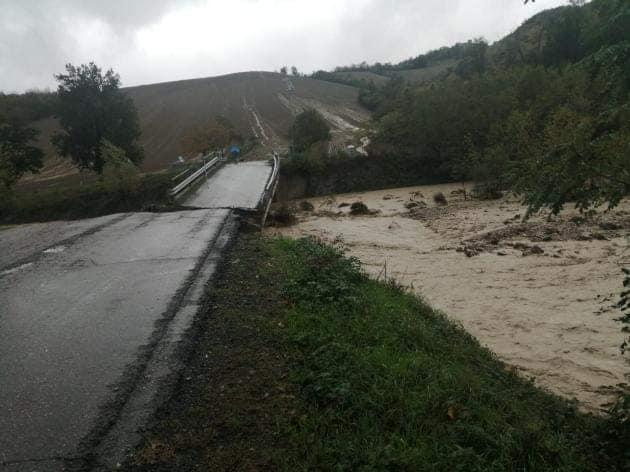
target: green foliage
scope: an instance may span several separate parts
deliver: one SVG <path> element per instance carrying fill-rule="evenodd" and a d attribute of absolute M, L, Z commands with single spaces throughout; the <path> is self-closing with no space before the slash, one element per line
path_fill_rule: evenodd
<path fill-rule="evenodd" d="M 344 258 L 342 248 L 326 246 L 310 238 L 296 241 L 280 239 L 269 242 L 272 248 L 269 264 L 262 264 L 261 281 L 279 272 L 287 305 L 279 337 L 286 340 L 286 353 L 282 358 L 291 360 L 291 380 L 299 389 L 299 409 L 288 428 L 279 432 L 291 446 L 279 459 L 283 470 L 423 470 L 500 471 L 508 470 L 571 471 L 624 470 L 619 453 L 626 445 L 608 434 L 617 424 L 580 414 L 569 404 L 538 389 L 499 362 L 471 336 L 417 298 L 390 284 L 379 283 L 365 277 L 354 260 Z"/>
<path fill-rule="evenodd" d="M 362 90 L 366 88 L 374 88 L 376 87 L 373 81 L 370 80 L 353 78 L 352 77 L 334 72 L 330 72 L 322 70 L 317 70 L 319 71 L 314 72 L 310 77 L 317 80 L 320 80 L 352 86 L 356 87 Z"/>
<path fill-rule="evenodd" d="M 542 60 L 543 64 L 548 66 L 557 65 L 566 62 L 575 62 L 583 58 L 587 50 L 586 37 L 585 33 L 587 28 L 586 22 L 588 17 L 586 9 L 574 6 L 565 8 L 549 18 L 551 20 L 546 26 L 546 40 L 543 47 L 542 54 Z"/>
<path fill-rule="evenodd" d="M 131 179 L 115 180 L 105 178 L 80 186 L 75 185 L 39 191 L 20 192 L 10 201 L 0 200 L 0 224 L 24 223 L 57 220 L 68 220 L 94 217 L 113 213 L 167 209 L 174 205 L 170 192 L 172 185 L 171 174 L 154 174 Z"/>
<path fill-rule="evenodd" d="M 386 100 L 391 111 L 385 112 L 377 124 L 377 131 L 371 146 L 371 153 L 389 160 L 395 155 L 410 160 L 416 161 L 417 167 L 422 174 L 436 180 L 448 180 L 457 164 L 471 149 L 485 146 L 492 126 L 507 116 L 515 103 L 513 84 L 507 75 L 493 72 L 473 80 L 454 78 L 442 84 L 427 88 L 423 87 L 413 89 L 403 86 L 394 100 Z M 381 110 L 387 110 L 387 106 L 382 105 Z"/>
<path fill-rule="evenodd" d="M 300 153 L 305 151 L 315 144 L 322 142 L 329 141 L 331 137 L 330 127 L 322 115 L 317 111 L 313 109 L 308 109 L 298 115 L 289 131 L 289 135 L 292 151 Z"/>
<path fill-rule="evenodd" d="M 57 98 L 56 94 L 48 92 L 30 91 L 23 94 L 5 94 L 0 92 L 0 122 L 9 122 L 16 125 L 27 125 L 35 121 L 54 115 L 57 105 Z"/>
<path fill-rule="evenodd" d="M 43 152 L 39 149 L 31 144 L 38 134 L 36 130 L 18 125 L 0 122 L 0 198 L 7 198 L 14 184 L 26 173 L 30 172 L 34 173 L 39 171 L 43 164 Z"/>
<path fill-rule="evenodd" d="M 334 158 L 327 155 L 328 147 L 326 142 L 316 142 L 303 152 L 293 152 L 289 153 L 285 166 L 287 168 L 282 171 L 286 174 L 300 174 L 304 176 L 317 176 L 324 175 Z"/>
<path fill-rule="evenodd" d="M 513 162 L 509 182 L 515 190 L 522 193 L 533 211 L 546 206 L 558 213 L 568 201 L 574 202 L 581 211 L 605 203 L 612 207 L 630 192 L 630 67 L 630 43 L 624 43 L 603 49 L 556 75 L 549 75 L 548 93 L 542 94 L 523 112 L 524 124 L 520 127 L 529 133 L 521 139 L 515 139 L 516 131 L 503 130 L 503 140 L 500 146 L 512 156 L 519 156 Z"/>
<path fill-rule="evenodd" d="M 487 54 L 488 44 L 483 38 L 479 38 L 468 43 L 465 54 L 455 68 L 455 74 L 464 78 L 470 78 L 482 73 L 486 70 L 487 62 Z"/>
<path fill-rule="evenodd" d="M 286 226 L 290 226 L 294 224 L 297 220 L 295 213 L 295 209 L 293 207 L 283 204 L 278 208 L 271 211 L 267 220 L 268 224 L 278 227 Z"/>
<path fill-rule="evenodd" d="M 569 202 L 574 202 L 581 211 L 604 203 L 612 207 L 630 192 L 630 32 L 610 25 L 625 24 L 628 8 L 627 3 L 608 0 L 596 0 L 582 7 L 571 6 L 546 12 L 528 23 L 542 25 L 543 51 L 533 65 L 501 65 L 488 68 L 485 62 L 485 42 L 469 43 L 467 55 L 458 64 L 455 75 L 429 86 L 400 86 L 389 96 L 383 88 L 362 92 L 362 98 L 376 110 L 376 133 L 370 150 L 373 156 L 389 160 L 396 156 L 416 163 L 418 171 L 436 181 L 467 178 L 476 181 L 484 193 L 496 194 L 503 189 L 510 189 L 522 195 L 532 212 L 546 207 L 557 213 Z"/>
<path fill-rule="evenodd" d="M 630 5 L 624 0 L 595 0 L 582 6 L 572 5 L 546 11 L 530 19 L 516 32 L 489 48 L 482 39 L 435 51 L 399 64 L 363 64 L 340 68 L 335 71 L 367 71 L 391 76 L 395 70 L 428 66 L 447 60 L 455 61 L 451 72 L 446 72 L 439 81 L 415 85 L 395 76 L 382 86 L 358 82 L 360 103 L 374 112 L 374 134 L 369 151 L 371 159 L 363 161 L 365 165 L 351 168 L 348 160 L 322 164 L 320 160 L 302 159 L 299 164 L 308 176 L 316 176 L 320 182 L 310 187 L 331 191 L 341 188 L 345 191 L 429 182 L 470 179 L 476 182 L 479 194 L 495 196 L 508 189 L 519 193 L 532 212 L 546 207 L 557 213 L 570 201 L 585 211 L 603 203 L 614 207 L 630 190 Z M 381 180 L 365 175 L 366 170 L 380 170 Z M 347 185 L 319 184 L 336 179 L 346 179 Z"/>
<path fill-rule="evenodd" d="M 357 301 L 356 283 L 367 278 L 360 270 L 360 262 L 355 258 L 345 258 L 342 244 L 328 246 L 319 243 L 315 240 L 310 240 L 302 245 L 300 253 L 290 253 L 292 258 L 289 262 L 295 265 L 294 270 L 283 291 L 287 297 L 305 304 L 317 305 L 323 303 L 337 304 L 346 306 Z M 317 277 L 312 276 L 317 273 Z"/>
<path fill-rule="evenodd" d="M 71 64 L 66 65 L 66 73 L 55 76 L 59 83 L 58 92 L 59 105 L 57 113 L 63 132 L 57 133 L 53 138 L 53 143 L 60 155 L 71 158 L 80 169 L 88 169 L 100 174 L 103 170 L 105 163 L 101 145 L 103 138 L 122 149 L 130 160 L 137 164 L 142 160 L 143 152 L 137 141 L 140 135 L 140 125 L 133 101 L 120 90 L 120 77 L 110 69 L 103 75 L 101 70 L 93 63 L 76 67 Z"/>
<path fill-rule="evenodd" d="M 377 63 L 370 65 L 365 62 L 348 66 L 344 66 L 335 68 L 335 72 L 371 72 L 382 75 L 394 76 L 397 71 L 427 68 L 446 61 L 467 61 L 471 59 L 474 62 L 480 59 L 480 52 L 485 55 L 487 44 L 483 39 L 479 38 L 462 43 L 458 43 L 450 47 L 444 47 L 403 61 L 397 64 L 385 63 Z"/>
<path fill-rule="evenodd" d="M 361 90 L 359 96 L 359 102 L 368 109 L 374 112 L 376 117 L 381 117 L 391 111 L 401 103 L 405 98 L 405 94 L 407 86 L 401 76 L 396 76 L 391 79 L 382 87 L 370 86 Z"/>
<path fill-rule="evenodd" d="M 101 176 L 106 185 L 111 188 L 118 188 L 122 190 L 131 186 L 139 177 L 139 169 L 126 155 L 124 151 L 104 138 L 101 143 L 101 155 L 103 156 L 104 164 L 103 172 Z"/>
<path fill-rule="evenodd" d="M 381 102 L 381 95 L 380 91 L 374 83 L 375 82 L 370 82 L 367 86 L 360 89 L 358 99 L 359 103 L 363 106 L 368 110 L 372 111 L 376 111 Z"/>
<path fill-rule="evenodd" d="M 238 144 L 243 145 L 243 138 L 234 125 L 225 117 L 221 116 L 217 116 L 203 124 L 193 127 L 183 137 L 181 143 L 181 148 L 183 153 L 193 157 L 200 153 L 204 154 L 216 150 L 223 149 L 231 144 Z"/>

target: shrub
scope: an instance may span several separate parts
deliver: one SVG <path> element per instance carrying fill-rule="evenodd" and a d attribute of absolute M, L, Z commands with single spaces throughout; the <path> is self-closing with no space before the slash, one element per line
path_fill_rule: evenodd
<path fill-rule="evenodd" d="M 481 200 L 495 200 L 499 199 L 503 197 L 503 192 L 493 185 L 489 184 L 482 184 L 474 187 L 472 192 L 474 197 Z"/>
<path fill-rule="evenodd" d="M 354 202 L 350 207 L 350 214 L 355 215 L 362 215 L 369 214 L 370 212 L 367 206 L 367 205 L 362 202 Z"/>
<path fill-rule="evenodd" d="M 305 200 L 300 202 L 299 206 L 301 211 L 313 211 L 314 209 L 314 207 L 312 203 L 308 201 Z"/>
<path fill-rule="evenodd" d="M 331 137 L 330 127 L 324 117 L 317 111 L 313 109 L 308 109 L 297 116 L 294 123 L 289 131 L 289 135 L 291 142 L 291 149 L 295 152 L 299 153 L 307 151 L 313 145 L 317 143 L 329 141 Z"/>
<path fill-rule="evenodd" d="M 270 223 L 275 226 L 290 226 L 296 222 L 296 218 L 294 209 L 283 203 L 279 208 L 271 212 L 270 219 Z"/>
<path fill-rule="evenodd" d="M 447 205 L 447 200 L 445 196 L 442 192 L 438 192 L 433 195 L 433 199 L 436 204 L 439 205 Z"/>
<path fill-rule="evenodd" d="M 112 183 L 105 180 L 97 181 L 88 186 L 82 187 L 59 188 L 35 193 L 16 195 L 12 200 L 0 202 L 0 223 L 6 224 L 13 223 L 23 223 L 64 219 L 68 220 L 95 217 L 114 213 L 169 208 L 174 204 L 170 192 L 172 182 L 170 174 L 154 174 L 145 176 L 125 182 L 116 181 Z"/>

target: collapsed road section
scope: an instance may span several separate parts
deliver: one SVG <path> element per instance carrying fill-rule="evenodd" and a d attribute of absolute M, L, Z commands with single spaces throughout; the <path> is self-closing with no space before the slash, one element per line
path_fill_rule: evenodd
<path fill-rule="evenodd" d="M 193 195 L 188 198 L 185 203 L 190 206 L 202 208 L 228 208 L 249 211 L 256 210 L 263 198 L 267 184 L 274 173 L 274 166 L 267 161 L 253 161 L 234 164 L 227 164 L 220 169 Z"/>
<path fill-rule="evenodd" d="M 181 347 L 189 339 L 206 287 L 226 246 L 237 231 L 239 215 L 243 210 L 255 213 L 270 199 L 271 179 L 278 177 L 275 167 L 265 162 L 226 165 L 199 188 L 191 198 L 198 209 L 167 213 L 136 213 L 116 215 L 79 222 L 56 222 L 11 228 L 0 232 L 0 453 L 0 472 L 114 469 L 138 440 L 137 432 L 162 401 L 182 364 Z"/>

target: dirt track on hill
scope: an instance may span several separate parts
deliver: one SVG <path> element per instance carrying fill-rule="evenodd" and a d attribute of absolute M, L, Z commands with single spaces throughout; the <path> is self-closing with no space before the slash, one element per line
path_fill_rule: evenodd
<path fill-rule="evenodd" d="M 568 398 L 576 398 L 582 409 L 595 412 L 607 406 L 630 381 L 630 364 L 618 351 L 623 337 L 612 306 L 621 290 L 621 267 L 630 266 L 630 249 L 626 238 L 630 231 L 630 201 L 624 201 L 617 210 L 585 223 L 571 210 L 549 223 L 543 216 L 520 222 L 525 210 L 513 197 L 490 202 L 464 201 L 455 185 L 407 188 L 312 199 L 314 212 L 301 212 L 296 226 L 268 231 L 291 236 L 313 235 L 329 241 L 341 237 L 351 253 L 359 258 L 368 272 L 376 277 L 391 277 L 408 286 L 462 325 L 508 364 L 517 368 L 526 376 L 534 377 L 537 384 Z M 348 204 L 360 200 L 377 214 L 350 217 Z M 448 200 L 447 206 L 435 206 L 431 196 L 441 190 Z"/>

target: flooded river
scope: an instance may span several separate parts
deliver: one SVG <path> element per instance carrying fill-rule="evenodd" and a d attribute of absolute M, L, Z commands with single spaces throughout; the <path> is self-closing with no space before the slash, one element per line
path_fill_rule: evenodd
<path fill-rule="evenodd" d="M 630 252 L 626 236 L 630 227 L 630 202 L 626 201 L 613 212 L 584 223 L 575 212 L 568 211 L 560 217 L 549 221 L 544 215 L 522 222 L 525 210 L 513 196 L 491 201 L 465 200 L 457 184 L 396 189 L 309 199 L 315 210 L 299 213 L 298 223 L 288 228 L 272 228 L 267 232 L 294 237 L 312 235 L 329 241 L 340 237 L 344 241 L 350 255 L 358 257 L 369 274 L 377 278 L 393 277 L 459 323 L 508 364 L 518 369 L 522 375 L 535 378 L 537 384 L 567 398 L 575 398 L 583 410 L 597 411 L 613 401 L 618 391 L 628 387 L 630 366 L 618 351 L 623 337 L 612 306 L 622 288 L 621 267 L 630 266 Z M 374 214 L 351 216 L 347 205 L 357 201 L 365 203 Z M 447 205 L 435 205 L 432 196 L 441 191 L 447 199 Z"/>

